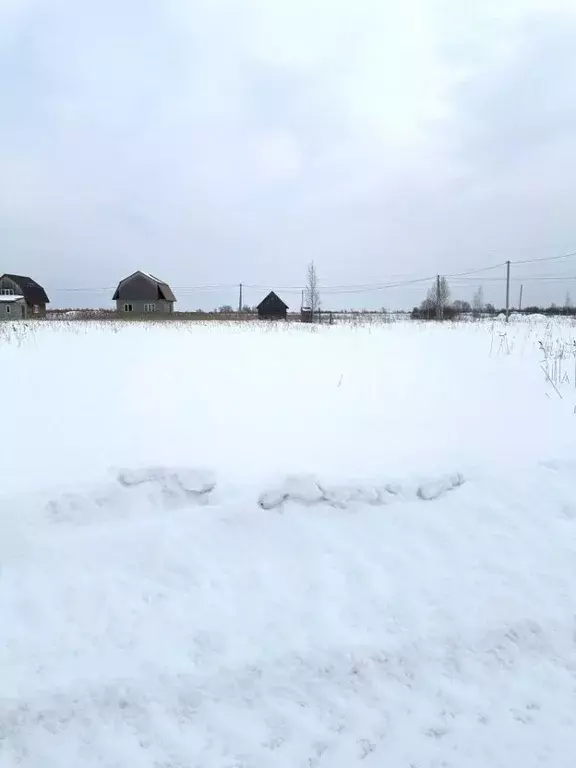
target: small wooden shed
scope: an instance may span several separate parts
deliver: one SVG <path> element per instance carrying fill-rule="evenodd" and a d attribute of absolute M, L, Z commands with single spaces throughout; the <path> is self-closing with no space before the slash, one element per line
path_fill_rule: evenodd
<path fill-rule="evenodd" d="M 288 305 L 285 304 L 274 291 L 271 291 L 260 303 L 257 308 L 259 318 L 267 320 L 278 320 L 287 318 Z"/>

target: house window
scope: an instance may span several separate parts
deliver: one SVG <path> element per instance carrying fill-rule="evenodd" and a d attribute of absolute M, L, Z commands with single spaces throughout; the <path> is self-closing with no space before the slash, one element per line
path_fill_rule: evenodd
<path fill-rule="evenodd" d="M 152 303 L 148 304 L 144 304 L 144 312 L 147 313 L 152 313 L 156 311 L 156 304 Z"/>
<path fill-rule="evenodd" d="M 128 303 L 124 305 L 124 311 L 127 312 L 132 312 L 133 310 L 133 305 Z"/>
<path fill-rule="evenodd" d="M 7 289 L 5 288 L 0 290 L 0 295 L 9 296 L 14 295 L 14 290 L 12 289 Z"/>
<path fill-rule="evenodd" d="M 40 309 L 38 305 L 34 305 L 33 309 L 33 313 L 35 314 L 39 314 Z"/>

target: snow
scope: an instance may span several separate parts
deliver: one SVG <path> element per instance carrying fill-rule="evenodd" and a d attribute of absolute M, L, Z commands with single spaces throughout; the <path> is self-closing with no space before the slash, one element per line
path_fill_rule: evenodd
<path fill-rule="evenodd" d="M 24 297 L 20 295 L 8 295 L 0 294 L 0 303 L 15 303 L 24 299 Z"/>
<path fill-rule="evenodd" d="M 23 322 L 0 330 L 0 370 L 19 370 L 19 378 L 0 377 L 4 447 L 0 469 L 0 768 L 189 767 L 220 768 L 397 766 L 401 768 L 570 767 L 575 764 L 576 592 L 575 328 L 566 320 L 529 323 L 394 324 L 316 327 L 296 324 Z"/>
<path fill-rule="evenodd" d="M 282 506 L 288 501 L 306 505 L 327 503 L 329 505 L 346 508 L 353 504 L 386 505 L 398 497 L 427 500 L 433 500 L 462 485 L 465 481 L 462 475 L 456 473 L 450 476 L 438 478 L 417 484 L 412 488 L 403 488 L 400 484 L 370 485 L 366 486 L 361 484 L 331 486 L 324 483 L 314 476 L 292 476 L 287 478 L 280 488 L 264 491 L 260 496 L 258 502 L 263 509 L 272 509 Z"/>

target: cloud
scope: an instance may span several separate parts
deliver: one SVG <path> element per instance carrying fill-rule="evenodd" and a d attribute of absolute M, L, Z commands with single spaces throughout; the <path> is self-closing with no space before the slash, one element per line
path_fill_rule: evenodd
<path fill-rule="evenodd" d="M 528 19 L 516 28 L 512 43 L 505 55 L 497 57 L 486 67 L 463 84 L 457 95 L 456 102 L 461 114 L 465 150 L 482 162 L 507 167 L 521 163 L 537 161 L 538 154 L 556 146 L 565 149 L 565 140 L 574 137 L 576 125 L 576 105 L 570 95 L 570 82 L 576 70 L 576 50 L 573 43 L 576 32 L 576 15 L 562 16 L 541 13 Z"/>
<path fill-rule="evenodd" d="M 566 200 L 575 192 L 566 159 L 574 157 L 574 112 L 566 90 L 576 66 L 570 43 L 575 17 L 569 2 L 551 0 L 544 15 L 538 0 L 510 0 L 502 9 L 498 3 L 351 0 L 277 0 L 142 0 L 74 2 L 70 0 L 2 0 L 0 7 L 0 89 L 3 95 L 3 119 L 0 123 L 0 222 L 14 271 L 30 271 L 57 288 L 64 283 L 97 287 L 114 283 L 119 275 L 144 267 L 178 284 L 247 282 L 280 285 L 302 281 L 307 259 L 316 258 L 325 283 L 359 283 L 393 274 L 422 275 L 485 263 L 489 252 L 564 248 L 573 230 Z M 388 300 L 369 294 L 355 299 L 374 306 Z M 408 292 L 394 299 L 399 305 L 413 298 Z M 533 231 L 524 234 L 527 217 Z"/>

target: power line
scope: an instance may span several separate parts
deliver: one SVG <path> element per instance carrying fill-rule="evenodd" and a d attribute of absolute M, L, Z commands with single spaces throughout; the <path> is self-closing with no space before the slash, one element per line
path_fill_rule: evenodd
<path fill-rule="evenodd" d="M 397 288 L 412 286 L 436 280 L 436 275 L 430 275 L 425 277 L 419 277 L 396 280 L 375 280 L 371 283 L 328 285 L 322 286 L 322 292 L 329 295 L 348 295 L 377 292 Z M 505 267 L 507 262 L 495 264 L 465 271 L 445 274 L 446 278 L 465 281 L 474 280 L 481 282 L 506 282 L 506 276 L 475 277 L 486 272 Z M 173 286 L 174 290 L 184 294 L 216 291 L 237 290 L 239 284 L 227 284 L 206 283 L 190 286 Z M 244 288 L 257 291 L 274 290 L 290 293 L 299 294 L 304 286 L 300 285 L 289 285 L 285 286 L 253 284 L 243 283 Z M 512 279 L 533 282 L 543 281 L 552 282 L 576 280 L 576 276 L 570 275 L 554 275 L 518 276 L 512 275 Z M 510 265 L 523 265 L 563 260 L 576 257 L 576 251 L 556 256 L 510 261 Z M 56 293 L 115 292 L 116 286 L 104 287 L 64 287 L 50 289 Z"/>
<path fill-rule="evenodd" d="M 545 262 L 549 261 L 553 261 L 570 258 L 576 257 L 576 252 L 573 252 L 565 254 L 556 256 L 539 258 L 526 260 L 518 260 L 509 262 L 513 265 Z"/>
<path fill-rule="evenodd" d="M 551 275 L 541 276 L 532 276 L 512 275 L 511 277 L 514 281 L 533 282 L 559 282 L 575 280 L 576 276 L 572 275 L 565 275 L 555 276 Z M 506 282 L 506 276 L 501 277 L 471 278 L 462 277 L 457 279 L 464 281 L 477 282 Z"/>
<path fill-rule="evenodd" d="M 477 274 L 506 266 L 506 262 L 497 264 L 477 269 L 471 270 L 465 272 L 448 274 L 444 275 L 447 278 L 451 278 L 465 277 L 465 276 Z"/>

